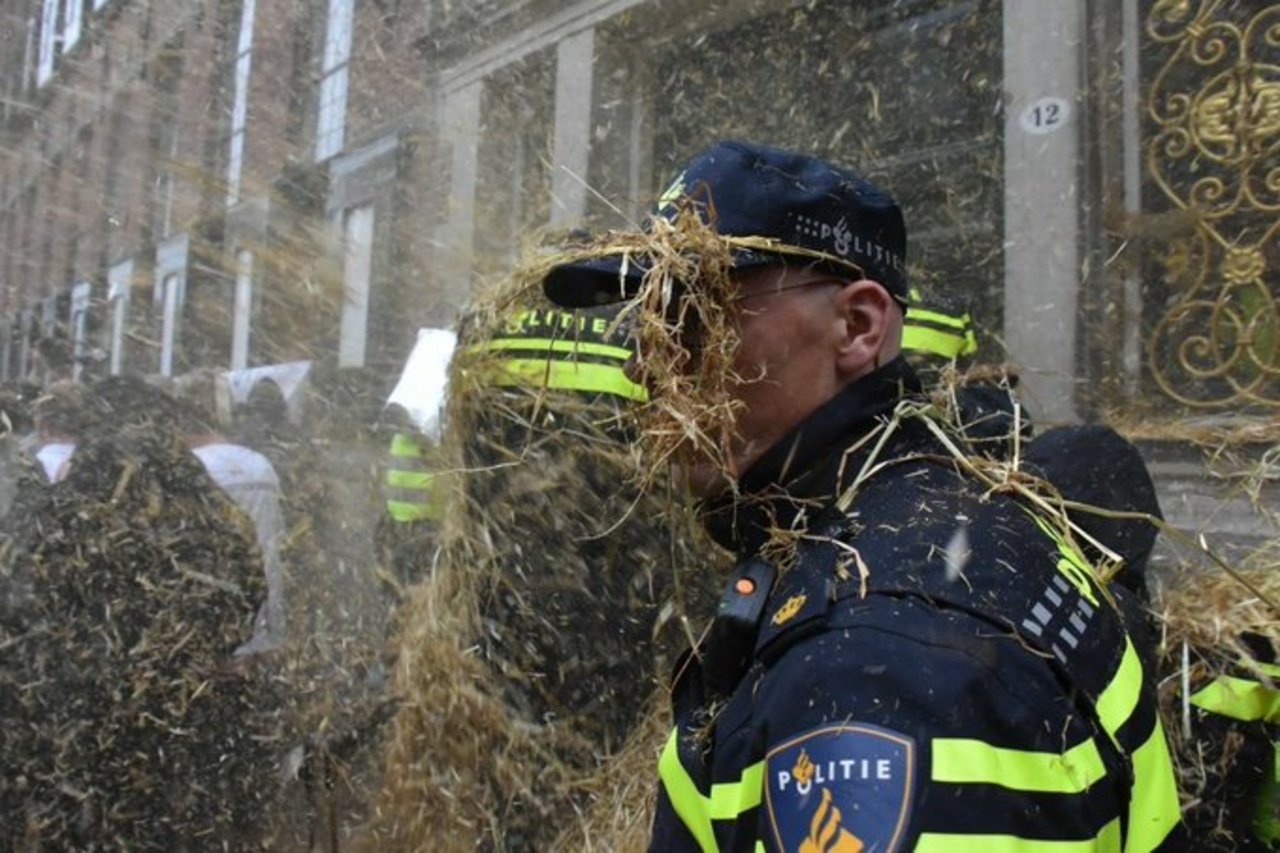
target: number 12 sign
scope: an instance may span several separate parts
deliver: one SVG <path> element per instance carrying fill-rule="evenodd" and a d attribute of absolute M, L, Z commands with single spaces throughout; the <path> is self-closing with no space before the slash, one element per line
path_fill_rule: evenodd
<path fill-rule="evenodd" d="M 1065 124 L 1069 115 L 1070 106 L 1064 99 L 1053 96 L 1047 96 L 1038 99 L 1027 106 L 1020 115 L 1020 124 L 1023 130 L 1032 134 L 1043 135 L 1055 132 Z"/>

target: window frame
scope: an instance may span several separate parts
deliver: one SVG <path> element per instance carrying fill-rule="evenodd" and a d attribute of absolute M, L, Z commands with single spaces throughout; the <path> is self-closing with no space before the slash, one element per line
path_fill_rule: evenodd
<path fill-rule="evenodd" d="M 326 22 L 326 31 L 318 93 L 315 150 L 315 162 L 324 162 L 343 151 L 345 146 L 346 105 L 349 79 L 348 73 L 355 20 L 355 0 L 329 0 Z"/>
<path fill-rule="evenodd" d="M 227 170 L 227 206 L 231 207 L 239 202 L 242 182 L 248 113 L 248 102 L 252 65 L 252 51 L 256 10 L 256 0 L 243 0 L 235 61 L 233 69 L 233 96 Z"/>

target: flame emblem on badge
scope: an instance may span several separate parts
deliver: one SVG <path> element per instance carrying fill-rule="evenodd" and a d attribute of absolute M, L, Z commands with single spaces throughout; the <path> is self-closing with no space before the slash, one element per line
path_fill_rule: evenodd
<path fill-rule="evenodd" d="M 842 815 L 839 809 L 832 804 L 832 795 L 829 789 L 823 788 L 822 798 L 811 822 L 808 836 L 800 845 L 798 853 L 860 853 L 865 848 L 860 839 L 841 826 Z"/>
<path fill-rule="evenodd" d="M 808 784 L 812 778 L 815 772 L 815 766 L 803 748 L 792 771 L 792 775 L 798 784 Z"/>

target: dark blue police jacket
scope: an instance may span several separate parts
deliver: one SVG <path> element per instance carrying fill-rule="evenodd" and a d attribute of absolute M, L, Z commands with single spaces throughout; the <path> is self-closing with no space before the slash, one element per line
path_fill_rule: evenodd
<path fill-rule="evenodd" d="M 675 726 L 660 759 L 661 786 L 652 839 L 653 850 L 770 850 L 839 853 L 867 850 L 1148 850 L 1172 846 L 1179 815 L 1176 787 L 1145 651 L 1126 630 L 1110 590 L 1101 586 L 1060 520 L 1007 491 L 992 490 L 968 474 L 922 418 L 902 408 L 919 394 L 919 383 L 906 363 L 897 361 L 846 388 L 764 456 L 741 480 L 739 500 L 705 508 L 709 530 L 743 557 L 728 586 L 708 643 L 680 663 L 673 691 Z M 805 531 L 791 546 L 776 531 Z M 833 505 L 856 482 L 843 511 Z"/>

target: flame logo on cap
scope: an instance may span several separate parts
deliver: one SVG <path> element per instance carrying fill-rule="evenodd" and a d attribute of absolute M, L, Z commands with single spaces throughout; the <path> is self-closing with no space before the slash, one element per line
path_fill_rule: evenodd
<path fill-rule="evenodd" d="M 833 225 L 832 234 L 836 253 L 842 256 L 848 255 L 852 238 L 852 233 L 849 227 L 846 219 L 843 217 Z"/>

